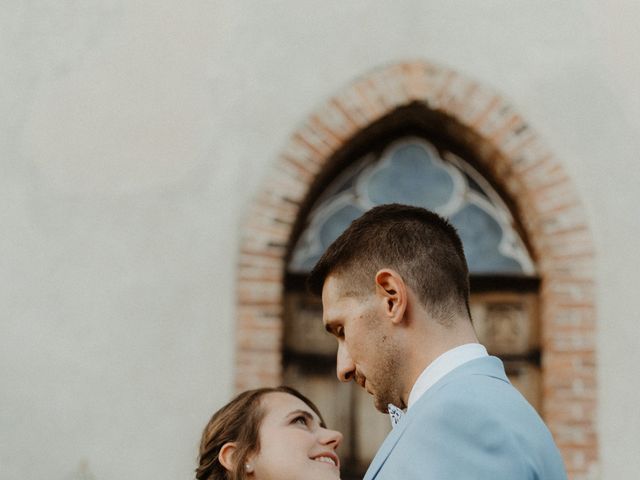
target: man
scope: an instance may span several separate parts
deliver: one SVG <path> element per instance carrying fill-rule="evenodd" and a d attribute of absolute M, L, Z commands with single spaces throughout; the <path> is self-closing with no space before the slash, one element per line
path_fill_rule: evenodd
<path fill-rule="evenodd" d="M 479 344 L 470 318 L 468 270 L 461 242 L 454 228 L 438 215 L 420 208 L 391 204 L 374 208 L 355 221 L 328 249 L 312 271 L 309 281 L 311 291 L 322 295 L 324 325 L 338 340 L 337 375 L 342 382 L 355 381 L 372 395 L 377 410 L 392 413 L 392 423 L 397 423 L 380 448 L 366 474 L 365 480 L 403 480 L 420 479 L 443 480 L 477 479 L 488 480 L 519 480 L 524 479 L 565 480 L 566 475 L 560 455 L 548 430 L 536 412 L 508 381 L 501 360 L 488 355 L 484 347 Z"/>

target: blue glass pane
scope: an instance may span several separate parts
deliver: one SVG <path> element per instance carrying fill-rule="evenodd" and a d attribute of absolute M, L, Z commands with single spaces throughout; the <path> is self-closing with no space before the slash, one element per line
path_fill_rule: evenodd
<path fill-rule="evenodd" d="M 345 231 L 352 221 L 360 217 L 365 211 L 352 205 L 347 205 L 340 208 L 329 217 L 321 226 L 319 230 L 319 236 L 323 251 L 334 241 L 338 238 L 341 233 Z"/>
<path fill-rule="evenodd" d="M 324 199 L 336 197 L 343 192 L 351 191 L 355 189 L 355 184 L 360 177 L 362 171 L 370 165 L 370 162 L 365 161 L 371 158 L 365 158 L 348 167 L 336 178 L 322 195 L 319 200 L 321 203 Z"/>
<path fill-rule="evenodd" d="M 470 273 L 489 273 L 493 272 L 510 273 L 522 273 L 522 268 L 518 262 L 501 254 L 498 249 L 503 234 L 501 226 L 486 212 L 475 204 L 468 204 L 449 219 L 452 224 L 457 230 L 462 240 L 469 267 Z"/>
<path fill-rule="evenodd" d="M 453 192 L 453 180 L 445 169 L 434 162 L 429 152 L 419 145 L 409 144 L 396 149 L 388 165 L 381 168 L 372 175 L 367 186 L 367 192 L 373 204 L 400 203 L 434 209 L 447 203 Z"/>
<path fill-rule="evenodd" d="M 295 263 L 291 265 L 291 271 L 298 273 L 311 272 L 316 263 L 320 260 L 323 252 L 322 252 L 311 255 L 305 258 L 302 264 L 299 265 Z"/>

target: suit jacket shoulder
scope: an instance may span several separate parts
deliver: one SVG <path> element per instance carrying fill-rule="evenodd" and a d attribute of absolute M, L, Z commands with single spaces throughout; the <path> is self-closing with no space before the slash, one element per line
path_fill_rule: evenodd
<path fill-rule="evenodd" d="M 501 361 L 493 356 L 468 362 L 444 377 L 420 398 L 386 439 L 372 463 L 364 480 L 452 479 L 456 478 L 501 480 L 528 479 L 565 480 L 566 476 L 560 455 L 548 430 L 536 412 L 507 380 Z"/>

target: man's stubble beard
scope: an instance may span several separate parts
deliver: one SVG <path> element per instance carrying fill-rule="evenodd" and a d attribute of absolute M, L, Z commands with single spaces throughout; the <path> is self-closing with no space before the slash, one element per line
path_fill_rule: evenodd
<path fill-rule="evenodd" d="M 369 345 L 375 350 L 369 363 L 371 368 L 365 378 L 372 394 L 375 408 L 382 413 L 388 413 L 388 404 L 390 403 L 400 408 L 406 408 L 401 398 L 402 390 L 401 382 L 403 365 L 403 357 L 401 347 L 393 336 L 385 333 L 384 325 L 388 320 L 379 314 L 375 306 L 364 315 L 365 327 L 374 337 Z"/>
<path fill-rule="evenodd" d="M 381 337 L 379 344 L 379 361 L 376 366 L 374 384 L 375 388 L 374 395 L 374 404 L 376 409 L 383 413 L 388 413 L 388 404 L 392 404 L 400 408 L 406 408 L 401 398 L 402 392 L 401 382 L 402 374 L 402 355 L 399 346 L 393 343 L 389 337 Z"/>

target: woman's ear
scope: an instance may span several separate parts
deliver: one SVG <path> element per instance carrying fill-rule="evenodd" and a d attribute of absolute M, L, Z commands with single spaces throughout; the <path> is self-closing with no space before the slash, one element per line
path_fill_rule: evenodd
<path fill-rule="evenodd" d="M 225 469 L 229 471 L 233 471 L 234 464 L 233 461 L 233 457 L 236 451 L 237 447 L 235 442 L 228 442 L 223 445 L 220 450 L 218 455 L 218 459 L 220 463 Z"/>
<path fill-rule="evenodd" d="M 407 291 L 405 283 L 399 273 L 391 269 L 382 269 L 376 273 L 375 279 L 377 296 L 382 303 L 385 315 L 395 323 L 401 323 L 404 319 L 404 314 L 407 307 Z"/>

